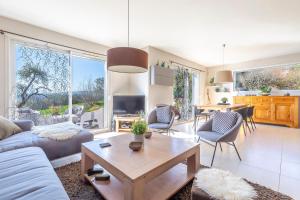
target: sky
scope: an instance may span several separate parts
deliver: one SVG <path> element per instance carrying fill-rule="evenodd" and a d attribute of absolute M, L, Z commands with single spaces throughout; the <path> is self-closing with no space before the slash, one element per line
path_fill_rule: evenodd
<path fill-rule="evenodd" d="M 82 84 L 90 80 L 94 81 L 96 79 L 102 77 L 104 77 L 105 73 L 104 66 L 105 68 L 105 62 L 101 60 L 94 59 L 75 56 L 72 56 L 72 78 L 73 86 L 72 90 L 74 91 L 78 91 L 82 88 Z M 24 64 L 24 62 L 20 56 L 21 56 L 19 50 L 18 52 L 19 45 L 17 45 L 16 48 L 16 70 L 20 69 Z"/>
<path fill-rule="evenodd" d="M 76 57 L 74 55 L 72 60 L 73 64 L 73 73 L 72 71 L 73 79 L 73 91 L 77 91 L 80 90 L 82 84 L 87 81 L 90 80 L 94 80 L 100 77 L 104 77 L 104 67 L 105 62 L 100 60 L 90 59 L 80 57 Z"/>

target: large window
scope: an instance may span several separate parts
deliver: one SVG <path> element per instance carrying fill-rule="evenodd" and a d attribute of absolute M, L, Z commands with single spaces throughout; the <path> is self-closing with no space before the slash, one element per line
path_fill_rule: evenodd
<path fill-rule="evenodd" d="M 69 51 L 63 51 L 52 48 L 47 48 L 43 46 L 30 45 L 21 43 L 13 43 L 15 54 L 14 58 L 15 68 L 15 78 L 14 91 L 16 95 L 14 106 L 16 118 L 21 119 L 28 119 L 33 120 L 36 125 L 40 125 L 57 123 L 72 120 L 73 123 L 80 125 L 86 128 L 105 128 L 104 117 L 104 101 L 105 79 L 104 61 L 98 58 L 84 55 L 79 53 L 74 54 Z"/>

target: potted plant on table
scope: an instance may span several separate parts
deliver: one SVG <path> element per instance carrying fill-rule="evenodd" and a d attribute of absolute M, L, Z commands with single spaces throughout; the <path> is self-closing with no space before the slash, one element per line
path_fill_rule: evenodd
<path fill-rule="evenodd" d="M 144 141 L 144 134 L 147 130 L 147 123 L 143 120 L 137 120 L 139 121 L 135 121 L 132 125 L 132 132 L 134 135 L 134 137 L 135 141 L 142 142 Z"/>
<path fill-rule="evenodd" d="M 261 92 L 259 93 L 263 96 L 269 96 L 272 89 L 272 88 L 265 85 L 263 86 L 261 86 L 260 89 Z"/>
<path fill-rule="evenodd" d="M 227 105 L 228 103 L 228 98 L 227 97 L 223 97 L 222 99 L 221 97 L 221 103 L 218 104 L 222 105 Z"/>

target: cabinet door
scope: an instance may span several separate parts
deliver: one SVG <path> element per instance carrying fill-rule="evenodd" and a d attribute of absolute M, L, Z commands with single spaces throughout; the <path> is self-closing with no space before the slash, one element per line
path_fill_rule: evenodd
<path fill-rule="evenodd" d="M 256 105 L 254 109 L 254 119 L 260 120 L 263 121 L 267 121 L 271 120 L 271 111 L 270 106 L 260 106 Z"/>
<path fill-rule="evenodd" d="M 275 110 L 275 120 L 277 121 L 288 122 L 292 122 L 293 120 L 293 104 L 283 103 L 275 103 L 274 112 Z"/>
<path fill-rule="evenodd" d="M 234 104 L 245 104 L 250 105 L 251 103 L 251 97 L 245 96 L 235 96 L 234 99 Z"/>

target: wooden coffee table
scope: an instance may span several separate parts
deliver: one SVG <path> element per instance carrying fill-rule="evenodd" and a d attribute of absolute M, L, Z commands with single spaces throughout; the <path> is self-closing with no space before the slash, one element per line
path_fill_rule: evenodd
<path fill-rule="evenodd" d="M 129 149 L 128 145 L 133 139 L 133 134 L 125 134 L 102 140 L 94 141 L 82 144 L 81 177 L 83 181 L 88 181 L 93 185 L 96 190 L 100 192 L 103 197 L 109 200 L 117 200 L 121 199 L 130 200 L 134 200 L 153 199 L 157 200 L 169 198 L 185 185 L 192 179 L 199 168 L 200 162 L 200 148 L 199 144 L 177 138 L 157 134 L 153 134 L 151 139 L 145 139 L 144 146 L 142 150 L 135 152 Z M 100 164 L 111 176 L 110 181 L 95 181 L 93 176 L 86 176 L 87 169 L 91 168 L 94 163 Z M 111 143 L 112 147 L 100 148 L 98 144 L 104 141 Z M 184 160 L 188 164 L 182 164 Z"/>

